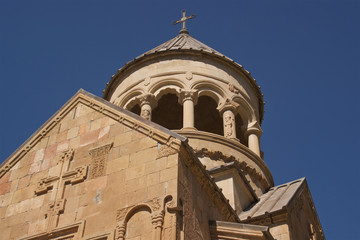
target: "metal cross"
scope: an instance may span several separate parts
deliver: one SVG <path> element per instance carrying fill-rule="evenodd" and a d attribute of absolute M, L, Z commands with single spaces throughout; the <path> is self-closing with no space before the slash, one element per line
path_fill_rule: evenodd
<path fill-rule="evenodd" d="M 188 33 L 188 31 L 186 27 L 186 21 L 188 20 L 196 17 L 196 15 L 186 16 L 186 10 L 182 10 L 182 18 L 179 20 L 173 22 L 172 24 L 175 25 L 179 23 L 182 23 L 182 28 L 179 33 Z"/>

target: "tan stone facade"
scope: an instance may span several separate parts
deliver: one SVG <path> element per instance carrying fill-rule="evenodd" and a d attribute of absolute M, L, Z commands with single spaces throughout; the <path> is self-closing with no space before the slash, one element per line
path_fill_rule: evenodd
<path fill-rule="evenodd" d="M 261 123 L 263 116 L 263 99 L 259 88 L 249 73 L 236 63 L 192 38 L 185 32 L 175 38 L 129 63 L 115 75 L 105 89 L 103 99 L 81 90 L 69 101 L 0 166 L 0 239 L 125 239 L 130 240 L 155 239 L 325 239 L 306 182 L 302 179 L 275 187 L 271 173 L 264 161 L 260 147 Z"/>

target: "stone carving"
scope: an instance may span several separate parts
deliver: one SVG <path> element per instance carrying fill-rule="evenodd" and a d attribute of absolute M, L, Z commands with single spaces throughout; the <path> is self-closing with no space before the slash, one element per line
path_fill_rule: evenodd
<path fill-rule="evenodd" d="M 224 133 L 225 137 L 229 138 L 232 137 L 233 133 L 233 124 L 234 120 L 232 116 L 229 114 L 230 115 L 225 115 L 224 113 Z"/>
<path fill-rule="evenodd" d="M 147 86 L 150 84 L 151 80 L 151 78 L 150 77 L 146 77 L 144 80 L 144 85 Z"/>
<path fill-rule="evenodd" d="M 173 148 L 166 145 L 162 145 L 158 148 L 157 157 L 158 158 L 160 158 L 175 154 L 177 153 L 177 150 L 173 149 Z"/>
<path fill-rule="evenodd" d="M 142 109 L 141 112 L 140 116 L 148 120 L 151 120 L 151 114 L 149 109 Z"/>
<path fill-rule="evenodd" d="M 132 211 L 132 209 L 136 209 L 139 207 L 146 205 L 150 207 L 152 215 L 151 214 L 152 221 L 155 231 L 155 235 L 156 235 L 155 239 L 159 239 L 160 240 L 161 238 L 162 227 L 164 222 L 164 213 L 165 204 L 164 202 L 167 198 L 171 198 L 171 196 L 169 196 L 164 199 L 158 197 L 149 200 L 144 203 L 142 203 L 135 205 L 130 206 L 117 210 L 116 217 L 117 224 L 115 230 L 116 234 L 115 239 L 118 240 L 124 240 L 124 239 L 126 232 L 127 219 L 126 218 L 128 213 Z"/>
<path fill-rule="evenodd" d="M 198 92 L 195 90 L 188 90 L 180 89 L 180 94 L 179 103 L 182 104 L 186 101 L 191 100 L 189 101 L 193 101 L 196 106 L 198 96 Z"/>
<path fill-rule="evenodd" d="M 236 88 L 235 87 L 233 84 L 229 83 L 228 85 L 228 89 L 232 92 L 236 94 L 240 93 L 238 92 L 240 91 Z"/>
<path fill-rule="evenodd" d="M 235 157 L 231 156 L 227 156 L 222 153 L 223 152 L 217 151 L 210 151 L 206 148 L 203 148 L 199 150 L 195 150 L 196 155 L 199 157 L 208 157 L 213 160 L 221 160 L 225 162 L 225 163 L 230 162 L 231 162 L 235 161 Z"/>
<path fill-rule="evenodd" d="M 83 220 L 83 221 L 75 223 L 48 231 L 47 231 L 30 236 L 23 238 L 20 239 L 23 240 L 37 240 L 41 239 L 44 240 L 55 239 L 60 240 L 80 239 L 84 239 L 83 237 L 85 224 L 85 220 Z M 89 240 L 91 239 L 94 240 L 99 238 L 85 238 Z"/>
<path fill-rule="evenodd" d="M 104 146 L 103 146 L 90 150 L 89 153 L 90 154 L 92 158 L 90 166 L 90 177 L 91 179 L 105 175 L 106 169 L 106 158 L 113 144 L 112 143 Z"/>
<path fill-rule="evenodd" d="M 85 180 L 87 175 L 87 166 L 80 166 L 74 169 L 69 171 L 69 167 L 74 155 L 74 151 L 72 149 L 63 153 L 58 159 L 57 164 L 61 166 L 60 171 L 58 176 L 52 176 L 40 179 L 38 183 L 35 192 L 36 195 L 46 194 L 52 188 L 52 199 L 56 199 L 49 203 L 45 216 L 47 220 L 47 231 L 56 228 L 58 223 L 59 215 L 63 213 L 64 211 L 66 199 L 63 196 L 65 190 L 66 184 L 75 184 L 81 182 Z"/>
<path fill-rule="evenodd" d="M 190 81 L 191 80 L 193 79 L 193 75 L 192 72 L 189 71 L 185 73 L 185 78 Z"/>
<path fill-rule="evenodd" d="M 152 199 L 147 202 L 151 208 L 152 211 L 158 211 L 162 206 L 162 204 L 160 198 L 155 198 L 153 199 Z"/>
<path fill-rule="evenodd" d="M 126 231 L 126 226 L 124 222 L 118 222 L 116 226 L 116 230 L 114 231 L 116 231 L 115 238 L 117 240 L 124 240 L 125 235 Z"/>
<path fill-rule="evenodd" d="M 118 222 L 121 221 L 123 221 L 124 220 L 126 215 L 128 211 L 131 207 L 127 207 L 117 210 L 116 219 Z"/>
<path fill-rule="evenodd" d="M 54 187 L 54 182 L 60 179 L 56 176 L 53 177 L 48 177 L 40 179 L 40 180 L 37 184 L 37 189 L 36 187 L 35 194 L 38 195 L 43 194 L 47 192 Z"/>
<path fill-rule="evenodd" d="M 251 167 L 244 162 L 238 159 L 237 159 L 233 156 L 224 155 L 224 154 L 218 151 L 210 151 L 206 148 L 201 148 L 203 149 L 196 149 L 195 152 L 198 157 L 208 157 L 213 160 L 217 160 L 215 161 L 221 160 L 226 163 L 233 162 L 237 162 L 245 175 L 247 173 L 249 174 L 257 179 L 261 184 L 264 189 L 268 189 L 269 185 L 265 178 L 263 177 L 262 173 L 258 172 L 255 168 Z"/>
<path fill-rule="evenodd" d="M 47 226 L 47 230 L 50 230 L 57 227 L 59 216 L 59 215 L 63 213 L 65 208 L 66 199 L 59 199 L 49 203 L 48 206 L 47 212 L 44 217 L 48 219 Z"/>
<path fill-rule="evenodd" d="M 72 184 L 78 183 L 83 181 L 86 179 L 87 171 L 87 167 L 85 166 L 80 166 L 71 171 L 69 171 L 63 174 L 63 178 L 68 179 L 67 183 L 68 182 Z"/>

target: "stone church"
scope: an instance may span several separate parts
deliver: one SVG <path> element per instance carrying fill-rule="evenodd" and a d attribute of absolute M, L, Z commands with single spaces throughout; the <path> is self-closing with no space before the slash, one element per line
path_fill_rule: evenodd
<path fill-rule="evenodd" d="M 264 161 L 260 145 L 261 128 L 264 112 L 264 101 L 260 88 L 249 72 L 236 62 L 190 36 L 185 26 L 185 13 L 180 21 L 184 25 L 176 37 L 147 52 L 124 65 L 108 82 L 101 98 L 83 90 L 79 91 L 10 156 L 0 165 L 0 239 L 43 240 L 47 239 L 128 240 L 151 239 L 155 240 L 234 239 L 320 240 L 325 238 L 305 177 L 275 187 L 271 172 Z"/>

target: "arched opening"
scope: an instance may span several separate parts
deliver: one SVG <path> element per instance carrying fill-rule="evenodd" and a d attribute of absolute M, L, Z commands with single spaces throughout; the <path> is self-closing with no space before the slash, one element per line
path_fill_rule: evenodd
<path fill-rule="evenodd" d="M 133 106 L 130 110 L 132 112 L 138 115 L 140 115 L 141 111 L 141 109 L 139 105 L 137 104 Z"/>
<path fill-rule="evenodd" d="M 212 98 L 208 96 L 200 96 L 197 103 L 194 108 L 195 114 L 194 118 L 195 122 L 195 128 L 199 130 L 199 131 L 203 131 L 212 133 L 220 135 L 223 135 L 223 127 L 222 118 L 219 113 L 217 109 L 217 105 L 216 101 Z"/>
<path fill-rule="evenodd" d="M 236 137 L 243 145 L 248 146 L 248 140 L 249 139 L 245 138 L 245 135 L 242 129 L 243 124 L 244 124 L 242 119 L 240 115 L 238 113 L 235 117 L 236 133 Z"/>
<path fill-rule="evenodd" d="M 178 102 L 178 98 L 175 94 L 169 93 L 164 95 L 159 99 L 157 106 L 152 112 L 152 121 L 171 130 L 181 129 L 183 125 L 183 111 L 182 107 Z"/>
<path fill-rule="evenodd" d="M 136 211 L 132 213 L 131 217 L 128 219 L 126 229 L 126 234 L 125 239 L 148 239 L 150 235 L 151 236 L 152 236 L 153 228 L 151 216 L 151 212 L 149 208 L 144 206 L 138 209 L 136 209 Z"/>

